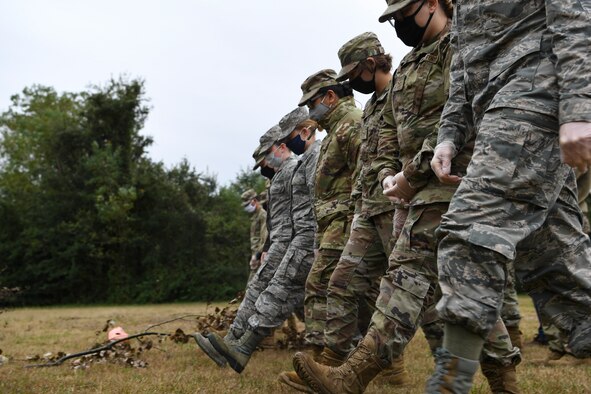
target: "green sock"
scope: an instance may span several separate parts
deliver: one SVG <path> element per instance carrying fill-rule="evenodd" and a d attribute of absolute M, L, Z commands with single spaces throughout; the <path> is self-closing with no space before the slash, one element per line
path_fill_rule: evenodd
<path fill-rule="evenodd" d="M 444 330 L 443 347 L 452 354 L 459 357 L 471 360 L 479 360 L 480 356 L 485 340 L 478 335 L 461 326 L 447 323 L 446 322 Z"/>

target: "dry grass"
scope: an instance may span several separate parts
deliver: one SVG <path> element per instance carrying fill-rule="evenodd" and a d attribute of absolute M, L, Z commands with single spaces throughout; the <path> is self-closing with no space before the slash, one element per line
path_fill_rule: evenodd
<path fill-rule="evenodd" d="M 68 362 L 61 366 L 41 369 L 24 368 L 26 356 L 61 351 L 73 353 L 93 346 L 95 342 L 104 340 L 104 332 L 98 339 L 95 334 L 108 319 L 113 319 L 130 334 L 141 332 L 149 325 L 188 313 L 204 313 L 205 304 L 177 304 L 150 306 L 25 308 L 9 311 L 0 315 L 0 347 L 11 360 L 0 368 L 0 393 L 257 393 L 286 393 L 295 392 L 276 382 L 277 373 L 291 368 L 291 352 L 275 350 L 257 352 L 241 376 L 229 369 L 219 369 L 191 342 L 187 344 L 177 344 L 167 341 L 146 353 L 142 358 L 150 364 L 145 370 L 109 364 L 94 365 L 86 370 L 73 370 Z M 527 364 L 527 360 L 544 356 L 544 348 L 529 345 L 525 350 L 524 361 L 518 369 L 522 393 L 591 393 L 591 366 L 564 367 L 537 367 Z M 432 361 L 421 333 L 409 346 L 405 356 L 407 368 L 412 376 L 412 387 L 398 388 L 370 384 L 367 393 L 423 393 L 425 380 L 432 370 Z M 532 303 L 524 296 L 522 304 L 523 321 L 522 326 L 526 342 L 531 341 L 537 325 Z M 194 330 L 194 322 L 175 322 L 158 329 L 165 332 L 172 332 L 179 327 L 188 332 Z M 477 375 L 473 393 L 486 393 L 489 389 L 482 376 Z"/>

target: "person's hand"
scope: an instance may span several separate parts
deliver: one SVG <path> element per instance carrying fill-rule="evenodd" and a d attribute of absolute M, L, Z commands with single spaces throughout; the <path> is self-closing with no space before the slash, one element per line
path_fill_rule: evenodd
<path fill-rule="evenodd" d="M 403 204 L 409 203 L 416 193 L 417 190 L 410 185 L 403 173 L 404 172 L 400 172 L 393 177 L 395 182 L 394 186 L 386 190 L 382 193 L 387 196 L 392 201 L 396 203 Z"/>
<path fill-rule="evenodd" d="M 260 264 L 263 264 L 264 263 L 268 253 L 266 252 L 262 252 L 260 260 Z"/>
<path fill-rule="evenodd" d="M 440 182 L 446 184 L 459 184 L 462 178 L 456 175 L 451 175 L 451 162 L 456 154 L 456 149 L 453 143 L 448 141 L 438 144 L 435 148 L 433 158 L 431 162 L 431 167 Z"/>
<path fill-rule="evenodd" d="M 391 175 L 389 175 L 385 177 L 382 182 L 382 187 L 384 191 L 388 189 L 390 189 L 394 187 L 395 183 L 395 177 Z"/>
<path fill-rule="evenodd" d="M 579 170 L 584 172 L 591 164 L 591 122 L 571 122 L 560 125 L 559 134 L 559 138 L 561 153 L 561 158 L 564 163 Z"/>
<path fill-rule="evenodd" d="M 249 265 L 251 270 L 257 270 L 260 265 L 260 261 L 261 260 L 257 259 L 256 255 L 252 255 L 251 258 Z"/>
<path fill-rule="evenodd" d="M 409 212 L 409 210 L 405 208 L 396 208 L 394 213 L 393 220 L 393 238 L 394 244 L 401 233 Z"/>
<path fill-rule="evenodd" d="M 319 255 L 319 249 L 315 249 L 313 250 L 314 254 L 314 260 L 317 260 Z"/>

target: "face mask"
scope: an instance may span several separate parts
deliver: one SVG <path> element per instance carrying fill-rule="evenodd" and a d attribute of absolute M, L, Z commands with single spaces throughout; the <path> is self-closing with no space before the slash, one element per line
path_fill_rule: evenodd
<path fill-rule="evenodd" d="M 435 13 L 430 13 L 430 16 L 425 26 L 418 26 L 415 20 L 415 17 L 422 8 L 426 0 L 423 0 L 419 8 L 411 15 L 407 17 L 400 21 L 396 20 L 394 21 L 394 25 L 397 35 L 405 45 L 412 47 L 417 47 L 421 41 L 428 26 L 434 14 Z"/>
<path fill-rule="evenodd" d="M 372 78 L 369 82 L 362 79 L 361 74 L 352 80 L 350 80 L 350 84 L 351 88 L 359 92 L 364 94 L 368 94 L 372 93 L 376 91 L 375 80 L 375 71 Z"/>
<path fill-rule="evenodd" d="M 322 121 L 331 108 L 326 105 L 323 103 L 324 99 L 324 97 L 321 102 L 312 109 L 309 112 L 309 118 L 318 122 Z"/>
<path fill-rule="evenodd" d="M 265 159 L 269 166 L 274 168 L 275 169 L 279 169 L 283 161 L 283 159 L 279 157 L 276 157 L 273 151 L 271 152 L 270 152 L 266 155 Z"/>
<path fill-rule="evenodd" d="M 286 141 L 286 146 L 294 153 L 297 155 L 302 155 L 305 151 L 305 141 L 301 139 L 303 138 L 298 134 L 292 139 L 287 142 Z"/>
<path fill-rule="evenodd" d="M 248 205 L 244 207 L 244 211 L 250 214 L 251 213 L 252 213 L 256 210 L 256 206 L 251 203 L 251 204 Z"/>
<path fill-rule="evenodd" d="M 261 175 L 265 177 L 270 180 L 272 179 L 275 174 L 275 171 L 271 168 L 265 166 L 261 166 L 260 171 Z"/>

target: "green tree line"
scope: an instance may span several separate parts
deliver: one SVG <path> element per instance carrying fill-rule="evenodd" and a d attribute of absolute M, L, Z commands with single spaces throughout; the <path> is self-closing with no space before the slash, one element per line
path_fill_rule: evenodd
<path fill-rule="evenodd" d="M 0 286 L 18 287 L 22 290 L 10 300 L 15 305 L 36 305 L 70 303 L 144 303 L 227 299 L 243 288 L 248 274 L 249 242 L 249 221 L 240 204 L 240 193 L 251 185 L 261 191 L 265 183 L 258 173 L 243 170 L 231 185 L 218 186 L 215 176 L 199 173 L 184 159 L 170 169 L 148 158 L 147 151 L 153 140 L 140 134 L 149 111 L 142 81 L 118 79 L 79 93 L 58 93 L 51 87 L 33 86 L 12 97 L 9 109 L 0 115 Z"/>

